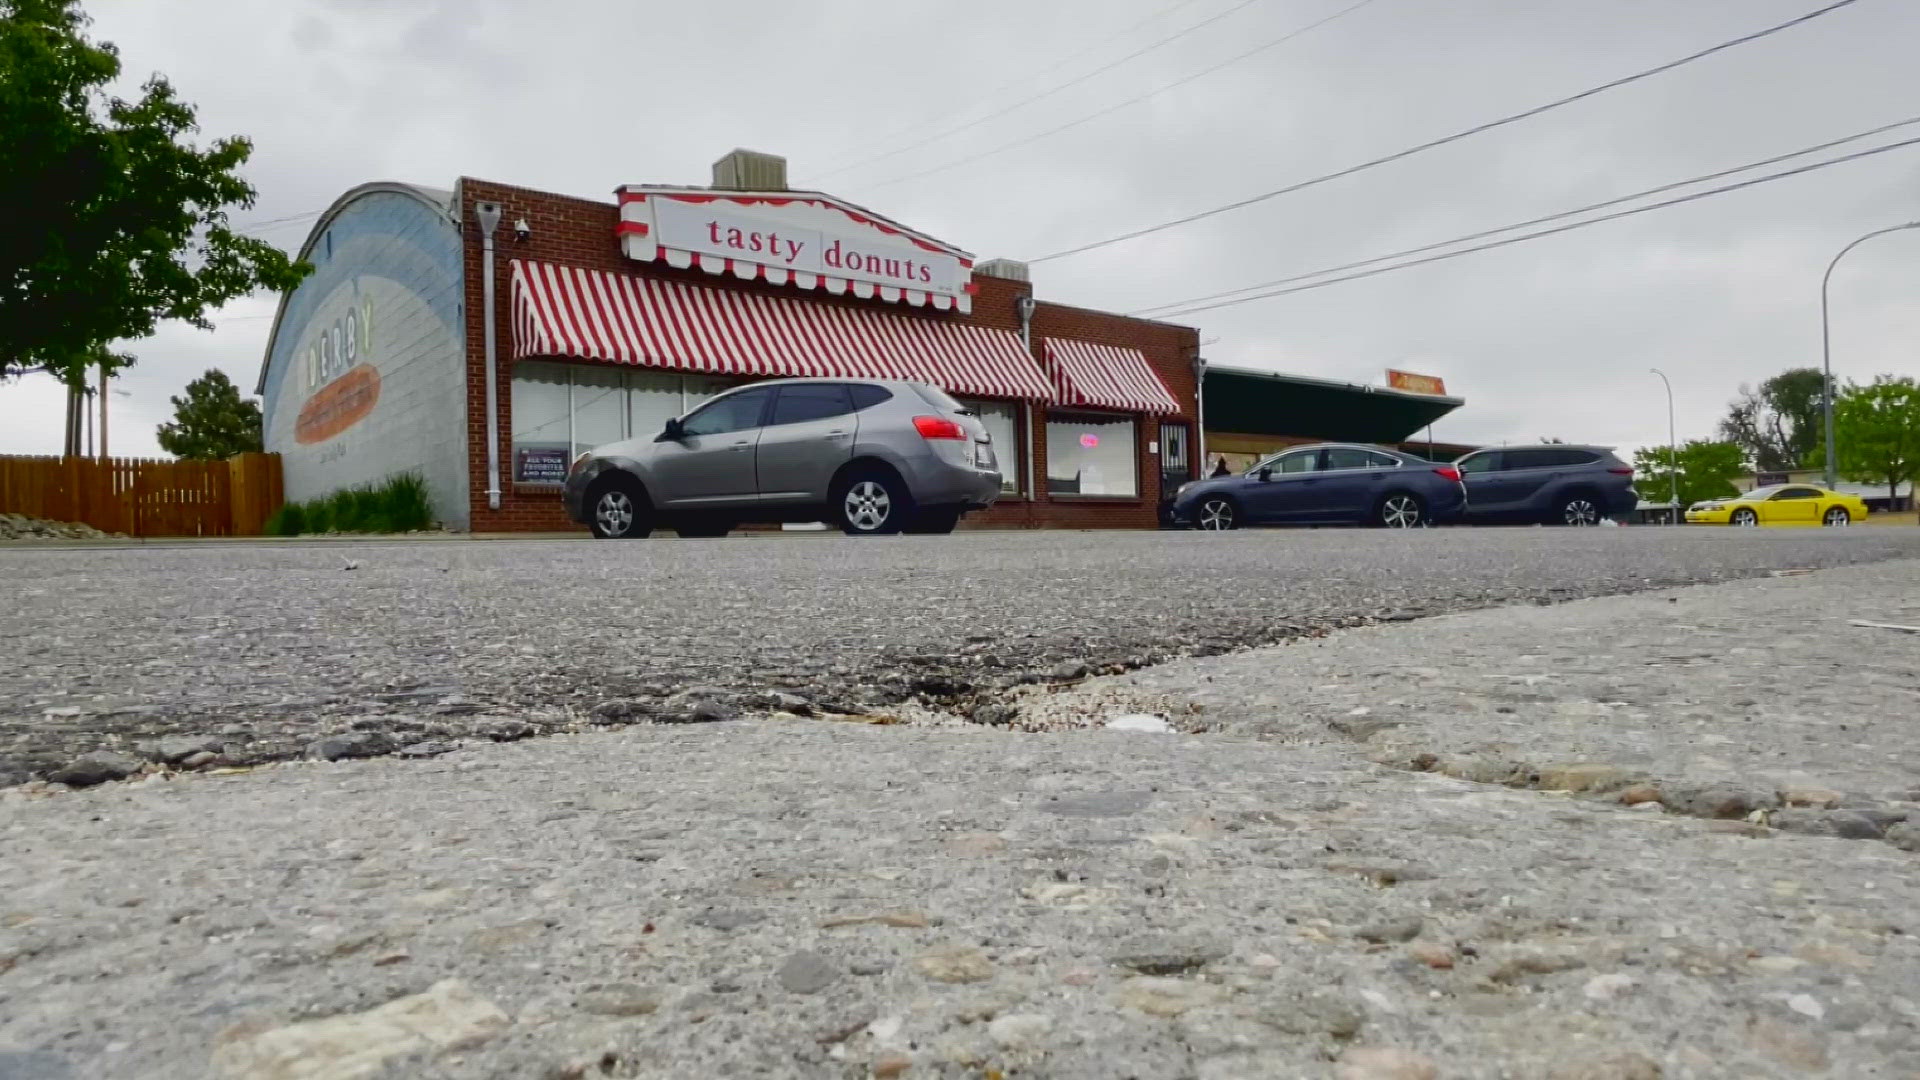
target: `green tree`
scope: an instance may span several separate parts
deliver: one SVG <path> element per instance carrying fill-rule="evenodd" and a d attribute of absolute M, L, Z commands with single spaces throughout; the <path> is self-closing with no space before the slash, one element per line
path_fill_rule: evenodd
<path fill-rule="evenodd" d="M 1794 368 L 1766 380 L 1756 389 L 1743 385 L 1720 429 L 1723 438 L 1739 445 L 1754 469 L 1761 471 L 1784 471 L 1804 467 L 1822 442 L 1822 372 L 1815 368 Z"/>
<path fill-rule="evenodd" d="M 1699 501 L 1733 496 L 1739 492 L 1732 481 L 1746 473 L 1744 449 L 1732 441 L 1691 440 L 1681 446 L 1677 455 L 1680 503 L 1683 507 Z M 1650 502 L 1667 502 L 1671 496 L 1676 457 L 1672 447 L 1660 446 L 1641 449 L 1635 453 L 1635 488 Z"/>
<path fill-rule="evenodd" d="M 115 340 L 148 336 L 161 319 L 178 319 L 208 329 L 207 311 L 261 287 L 289 290 L 309 271 L 270 244 L 232 231 L 226 208 L 251 208 L 256 190 L 236 174 L 252 152 L 246 138 L 217 139 L 203 150 L 185 140 L 196 131 L 195 111 L 157 74 L 146 81 L 137 100 L 110 99 L 103 89 L 122 71 L 117 49 L 83 36 L 88 21 L 75 0 L 0 0 L 0 198 L 12 216 L 0 236 L 0 377 L 43 368 L 60 372 L 76 358 Z"/>
<path fill-rule="evenodd" d="M 262 450 L 262 414 L 258 404 L 241 396 L 238 389 L 223 372 L 213 369 L 187 385 L 185 398 L 177 396 L 170 399 L 175 408 L 175 422 L 161 425 L 156 435 L 162 448 L 180 458 L 219 460 L 244 452 L 256 452 Z"/>
<path fill-rule="evenodd" d="M 1851 384 L 1839 393 L 1834 406 L 1838 473 L 1848 481 L 1885 485 L 1891 499 L 1897 499 L 1900 485 L 1920 479 L 1920 385 L 1913 378 L 1882 375 L 1869 384 Z M 1825 468 L 1824 447 L 1817 447 L 1811 460 L 1812 467 Z"/>

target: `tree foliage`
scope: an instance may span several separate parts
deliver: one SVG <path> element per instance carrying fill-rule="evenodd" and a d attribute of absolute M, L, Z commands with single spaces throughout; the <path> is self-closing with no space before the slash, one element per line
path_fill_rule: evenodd
<path fill-rule="evenodd" d="M 1756 389 L 1743 384 L 1720 427 L 1723 438 L 1740 446 L 1753 468 L 1759 471 L 1784 471 L 1804 467 L 1823 441 L 1823 375 L 1817 368 L 1794 368 L 1766 380 Z"/>
<path fill-rule="evenodd" d="M 170 399 L 175 408 L 175 421 L 158 427 L 158 440 L 162 448 L 180 458 L 221 460 L 243 452 L 256 452 L 262 450 L 262 414 L 258 403 L 244 398 L 225 373 L 213 369 L 187 385 L 185 397 L 175 396 Z"/>
<path fill-rule="evenodd" d="M 1732 441 L 1692 440 L 1682 445 L 1677 454 L 1680 502 L 1683 507 L 1703 500 L 1730 497 L 1738 493 L 1733 481 L 1746 473 L 1744 449 Z M 1653 502 L 1667 502 L 1671 497 L 1676 455 L 1670 446 L 1643 448 L 1635 453 L 1635 486 L 1643 498 Z"/>
<path fill-rule="evenodd" d="M 208 329 L 207 311 L 258 288 L 289 289 L 308 271 L 270 244 L 231 231 L 226 208 L 252 206 L 256 191 L 236 173 L 252 153 L 246 138 L 219 138 L 202 150 L 186 140 L 197 130 L 194 112 L 158 74 L 148 79 L 136 101 L 109 97 L 104 89 L 122 70 L 113 45 L 88 41 L 77 0 L 0 0 L 0 182 L 0 201 L 12 214 L 0 237 L 0 377 L 44 366 L 58 374 L 71 370 L 77 358 L 114 340 L 148 336 L 161 319 L 178 319 Z"/>
<path fill-rule="evenodd" d="M 1886 486 L 1890 498 L 1897 498 L 1900 485 L 1920 479 L 1920 385 L 1913 378 L 1884 375 L 1867 384 L 1851 384 L 1838 395 L 1835 407 L 1836 444 L 1839 474 L 1850 481 Z M 1815 467 L 1824 467 L 1824 447 L 1812 456 Z"/>

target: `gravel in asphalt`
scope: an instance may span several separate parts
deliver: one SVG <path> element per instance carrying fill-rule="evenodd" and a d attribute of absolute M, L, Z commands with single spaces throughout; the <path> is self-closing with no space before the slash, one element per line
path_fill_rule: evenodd
<path fill-rule="evenodd" d="M 1205 734 L 887 726 L 817 718 L 655 725 L 464 748 L 422 760 L 295 762 L 237 774 L 180 773 L 72 790 L 29 784 L 0 795 L 0 1076 L 215 1078 L 943 1077 L 1664 1080 L 1920 1076 L 1920 841 L 1918 792 L 1884 791 L 1911 759 L 1911 639 L 1892 630 L 1824 645 L 1821 631 L 1854 605 L 1894 623 L 1919 600 L 1908 562 L 1518 611 L 1510 609 L 1374 628 L 1096 681 L 1017 706 L 1093 715 L 1149 697 L 1200 706 L 1168 714 Z M 1814 782 L 1870 793 L 1890 825 L 1878 840 L 1792 831 L 1743 816 L 1721 819 L 1600 784 L 1555 792 L 1473 781 L 1381 753 L 1428 745 L 1439 759 L 1489 742 L 1569 778 L 1640 752 L 1658 781 L 1716 757 L 1753 785 L 1776 780 L 1771 742 L 1810 722 L 1833 738 L 1841 713 L 1864 720 L 1857 747 L 1785 744 Z M 1850 654 L 1861 671 L 1837 707 L 1821 692 Z M 1720 709 L 1729 692 L 1756 705 Z"/>
<path fill-rule="evenodd" d="M 1591 530 L 1251 531 L 1240 533 L 975 533 L 936 538 L 736 537 L 719 541 L 408 543 L 0 549 L 0 651 L 0 784 L 53 774 L 93 750 L 165 757 L 157 742 L 166 735 L 208 741 L 199 768 L 308 756 L 430 755 L 454 744 L 641 721 L 714 719 L 765 708 L 867 714 L 917 705 L 987 719 L 1011 687 L 1281 641 L 1344 626 L 1505 604 L 1536 603 L 1920 554 L 1920 529 L 1756 531 L 1627 528 Z"/>

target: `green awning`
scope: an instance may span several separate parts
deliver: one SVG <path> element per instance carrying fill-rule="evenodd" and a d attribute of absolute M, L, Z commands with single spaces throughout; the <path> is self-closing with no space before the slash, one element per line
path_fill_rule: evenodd
<path fill-rule="evenodd" d="M 1365 443 L 1400 443 L 1465 403 L 1463 399 L 1430 395 L 1288 375 L 1208 365 L 1203 379 L 1205 429 L 1210 432 L 1281 436 Z"/>

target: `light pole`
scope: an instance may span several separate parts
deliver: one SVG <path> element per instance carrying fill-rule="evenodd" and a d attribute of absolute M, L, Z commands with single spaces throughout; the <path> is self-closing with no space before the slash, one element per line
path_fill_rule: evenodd
<path fill-rule="evenodd" d="M 1831 276 L 1840 259 L 1857 246 L 1872 238 L 1904 230 L 1920 229 L 1920 220 L 1875 230 L 1862 235 L 1841 249 L 1828 264 L 1821 285 L 1822 350 L 1823 358 L 1823 411 L 1825 454 L 1825 485 L 1831 490 L 1837 483 L 1837 470 L 1834 410 L 1834 384 L 1831 369 L 1828 288 Z"/>
<path fill-rule="evenodd" d="M 1669 418 L 1670 477 L 1671 483 L 1671 505 L 1669 524 L 1678 525 L 1680 512 L 1678 482 L 1679 474 L 1679 460 L 1675 419 L 1673 394 L 1670 381 L 1663 372 L 1656 368 L 1649 370 L 1660 377 L 1666 386 Z"/>

